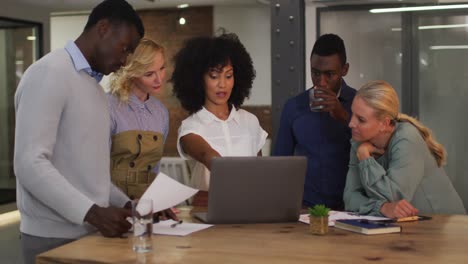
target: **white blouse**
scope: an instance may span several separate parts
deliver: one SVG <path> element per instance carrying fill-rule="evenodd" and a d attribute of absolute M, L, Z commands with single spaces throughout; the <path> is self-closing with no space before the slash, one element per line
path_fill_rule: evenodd
<path fill-rule="evenodd" d="M 265 143 L 268 134 L 262 129 L 256 116 L 242 109 L 237 110 L 234 105 L 227 120 L 221 120 L 204 108 L 183 120 L 178 132 L 177 147 L 179 153 L 182 158 L 191 159 L 191 157 L 182 150 L 180 143 L 180 138 L 191 133 L 199 135 L 215 150 L 222 156 L 256 156 Z M 192 178 L 191 182 L 193 187 L 206 192 L 209 188 L 210 171 L 203 164 L 197 161 L 194 166 L 191 174 Z"/>

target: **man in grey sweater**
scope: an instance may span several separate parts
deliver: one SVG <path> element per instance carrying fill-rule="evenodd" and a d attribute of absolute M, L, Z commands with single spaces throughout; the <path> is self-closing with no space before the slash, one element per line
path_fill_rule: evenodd
<path fill-rule="evenodd" d="M 126 217 L 131 216 L 128 197 L 111 184 L 109 168 L 110 164 L 109 143 L 110 124 L 106 96 L 99 82 L 104 74 L 109 74 L 119 69 L 125 62 L 127 57 L 136 47 L 144 34 L 142 22 L 133 8 L 124 0 L 106 0 L 94 8 L 82 33 L 74 42 L 70 41 L 65 48 L 51 52 L 29 67 L 20 81 L 15 97 L 16 123 L 14 166 L 17 182 L 17 204 L 21 214 L 20 232 L 25 263 L 33 263 L 36 255 L 97 230 L 104 236 L 113 237 L 119 236 L 128 231 L 131 226 Z"/>

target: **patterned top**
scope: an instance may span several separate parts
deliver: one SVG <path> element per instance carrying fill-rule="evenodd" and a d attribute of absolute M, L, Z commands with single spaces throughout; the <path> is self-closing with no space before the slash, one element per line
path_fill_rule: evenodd
<path fill-rule="evenodd" d="M 111 124 L 110 132 L 111 136 L 123 132 L 131 130 L 138 130 L 158 132 L 164 135 L 164 142 L 166 141 L 169 130 L 169 114 L 167 109 L 157 98 L 150 96 L 148 100 L 144 102 L 142 102 L 132 93 L 129 97 L 128 103 L 122 102 L 115 96 L 111 94 L 108 94 L 108 98 L 110 114 Z M 159 171 L 159 163 L 154 167 L 153 172 L 157 174 Z"/>

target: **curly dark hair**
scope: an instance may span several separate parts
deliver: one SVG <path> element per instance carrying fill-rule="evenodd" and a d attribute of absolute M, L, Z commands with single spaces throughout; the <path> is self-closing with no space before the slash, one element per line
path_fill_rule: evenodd
<path fill-rule="evenodd" d="M 204 76 L 210 69 L 223 67 L 231 63 L 234 73 L 234 85 L 228 104 L 233 105 L 238 109 L 243 103 L 245 98 L 249 97 L 255 75 L 252 59 L 242 43 L 241 43 L 236 34 L 230 33 L 214 37 L 197 37 L 186 41 L 184 47 L 174 56 L 174 69 L 172 77 L 170 81 L 173 83 L 173 93 L 179 100 L 184 108 L 191 114 L 201 110 L 205 102 L 205 89 Z"/>

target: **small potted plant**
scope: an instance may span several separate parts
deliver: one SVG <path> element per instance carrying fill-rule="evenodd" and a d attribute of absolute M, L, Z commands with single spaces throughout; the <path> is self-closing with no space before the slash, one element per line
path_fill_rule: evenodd
<path fill-rule="evenodd" d="M 330 210 L 331 209 L 322 204 L 318 204 L 313 207 L 308 207 L 310 222 L 310 231 L 312 234 L 321 235 L 325 235 L 328 231 L 328 214 Z"/>

